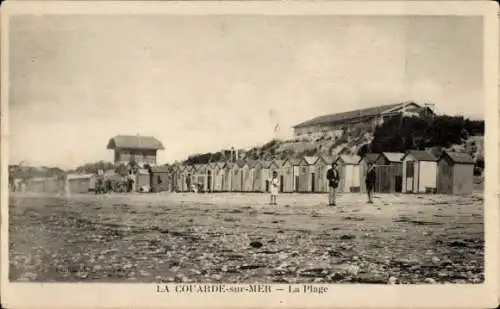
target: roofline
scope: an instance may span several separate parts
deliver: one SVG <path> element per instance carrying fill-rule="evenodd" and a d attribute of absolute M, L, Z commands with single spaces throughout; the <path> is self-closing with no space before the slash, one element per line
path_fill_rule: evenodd
<path fill-rule="evenodd" d="M 419 160 L 417 161 L 426 162 L 436 162 L 440 159 L 436 158 L 436 160 Z M 406 155 L 410 154 L 411 150 L 408 150 L 402 158 L 401 161 L 405 161 L 403 160 L 408 156 Z M 416 151 L 418 151 L 417 149 Z"/>
<path fill-rule="evenodd" d="M 472 159 L 472 162 L 458 162 L 454 160 L 453 159 L 448 153 L 447 151 L 443 151 L 443 152 L 439 158 L 438 157 L 437 162 L 441 161 L 445 156 L 449 158 L 453 163 L 459 164 L 470 165 L 474 165 L 474 161 Z"/>
<path fill-rule="evenodd" d="M 364 116 L 358 116 L 344 119 L 336 121 L 330 121 L 320 122 L 313 124 L 306 124 L 306 123 L 311 121 L 317 117 L 311 119 L 300 123 L 296 125 L 292 126 L 293 129 L 298 128 L 324 124 L 342 122 L 348 120 L 356 119 L 357 118 L 368 117 L 371 115 L 368 115 Z M 421 108 L 423 108 L 421 105 L 413 101 L 408 101 L 406 102 L 402 102 L 393 107 L 387 109 L 387 110 L 380 112 L 381 115 L 389 112 L 401 107 L 402 106 L 406 106 L 412 104 L 414 104 Z M 326 114 L 328 115 L 317 116 L 319 117 L 331 115 L 336 115 L 334 114 Z M 391 105 L 393 104 L 388 104 Z M 368 109 L 370 108 L 365 108 Z"/>

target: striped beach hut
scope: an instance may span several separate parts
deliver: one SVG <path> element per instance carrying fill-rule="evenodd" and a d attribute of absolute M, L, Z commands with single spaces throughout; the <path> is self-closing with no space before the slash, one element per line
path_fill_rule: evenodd
<path fill-rule="evenodd" d="M 195 171 L 194 175 L 194 182 L 192 182 L 196 185 L 198 192 L 207 192 L 208 187 L 207 178 L 207 164 L 195 164 L 194 167 Z"/>
<path fill-rule="evenodd" d="M 281 169 L 281 175 L 283 175 L 283 192 L 298 192 L 296 186 L 299 182 L 298 180 L 300 159 L 288 158 L 283 163 Z"/>
<path fill-rule="evenodd" d="M 226 162 L 224 165 L 223 170 L 224 172 L 224 176 L 222 184 L 222 191 L 227 192 L 232 192 L 233 172 L 233 171 L 235 164 L 234 162 Z"/>
<path fill-rule="evenodd" d="M 250 192 L 254 191 L 255 174 L 256 166 L 258 162 L 257 160 L 246 160 L 244 165 L 243 172 L 243 186 L 242 191 L 246 192 Z"/>
<path fill-rule="evenodd" d="M 242 192 L 243 190 L 244 177 L 245 165 L 245 161 L 243 160 L 236 160 L 234 163 L 232 171 L 233 175 L 232 176 L 232 191 L 237 192 Z"/>
<path fill-rule="evenodd" d="M 183 191 L 184 175 L 183 176 L 184 169 L 184 165 L 178 164 L 177 164 L 173 166 L 174 191 L 178 192 L 182 192 Z"/>
<path fill-rule="evenodd" d="M 359 163 L 361 159 L 358 155 L 351 155 L 341 154 L 336 160 L 339 169 L 340 175 L 339 192 L 359 192 L 361 183 L 360 176 L 361 176 Z"/>
<path fill-rule="evenodd" d="M 191 192 L 192 190 L 191 186 L 195 181 L 195 173 L 196 171 L 194 165 L 186 165 L 183 171 L 183 192 Z"/>
<path fill-rule="evenodd" d="M 402 182 L 403 192 L 412 193 L 432 193 L 436 191 L 437 187 L 437 176 L 438 172 L 437 163 L 437 158 L 429 152 L 421 150 L 408 150 L 402 159 Z"/>
<path fill-rule="evenodd" d="M 225 173 L 224 174 L 224 169 L 225 163 L 223 162 L 212 162 L 211 164 L 212 178 L 212 192 L 219 192 L 223 191 L 223 185 Z"/>
<path fill-rule="evenodd" d="M 299 192 L 317 192 L 316 183 L 316 179 L 317 175 L 315 171 L 315 164 L 319 158 L 316 156 L 304 156 L 299 163 Z"/>
<path fill-rule="evenodd" d="M 272 177 L 272 171 L 277 171 L 278 168 L 275 162 L 268 160 L 259 160 L 256 164 L 254 173 L 255 177 L 254 186 L 254 191 L 259 192 L 268 192 L 269 190 L 270 181 Z"/>
<path fill-rule="evenodd" d="M 285 176 L 283 173 L 283 164 L 285 160 L 277 159 L 273 159 L 272 162 L 273 167 L 269 176 L 270 179 L 272 179 L 272 171 L 276 171 L 278 175 L 278 178 L 280 182 L 279 192 L 284 192 Z"/>
<path fill-rule="evenodd" d="M 337 156 L 333 156 L 325 154 L 317 155 L 318 159 L 314 165 L 314 172 L 316 176 L 315 179 L 315 191 L 311 192 L 328 192 L 328 181 L 326 176 L 328 171 L 331 167 L 332 162 L 334 162 Z"/>

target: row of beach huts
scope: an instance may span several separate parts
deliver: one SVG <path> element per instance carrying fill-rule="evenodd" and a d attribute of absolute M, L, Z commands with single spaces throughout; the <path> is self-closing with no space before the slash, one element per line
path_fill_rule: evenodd
<path fill-rule="evenodd" d="M 332 163 L 336 161 L 341 177 L 338 192 L 365 192 L 364 178 L 369 161 L 374 164 L 377 174 L 375 193 L 420 193 L 465 194 L 472 193 L 474 186 L 474 159 L 467 153 L 445 152 L 438 158 L 429 152 L 420 150 L 411 150 L 405 153 L 384 152 L 379 154 L 368 153 L 362 157 L 344 154 L 337 156 L 318 155 L 284 160 L 239 160 L 232 162 L 216 162 L 190 165 L 178 164 L 171 166 L 154 166 L 147 170 L 140 170 L 133 175 L 134 183 L 132 191 L 143 192 L 268 192 L 273 170 L 277 172 L 280 182 L 280 193 L 320 193 L 328 191 L 326 174 Z M 62 191 L 69 193 L 85 193 L 96 190 L 96 175 L 67 175 L 64 180 L 57 179 L 26 182 L 23 191 L 51 192 Z M 123 177 L 109 170 L 103 176 L 105 180 L 106 192 L 127 192 L 122 185 L 132 176 Z"/>
<path fill-rule="evenodd" d="M 375 191 L 381 193 L 394 193 L 399 192 L 414 193 L 468 194 L 473 192 L 473 176 L 474 162 L 472 157 L 466 153 L 445 152 L 438 158 L 428 151 L 412 150 L 405 153 L 368 153 L 362 157 L 355 155 L 323 156 L 305 156 L 300 159 L 274 160 L 270 161 L 250 160 L 241 160 L 233 162 L 215 162 L 207 164 L 175 166 L 172 173 L 172 190 L 181 192 L 190 191 L 193 184 L 202 192 L 267 192 L 273 171 L 277 171 L 280 182 L 280 192 L 289 193 L 319 193 L 328 191 L 328 186 L 326 174 L 332 163 L 336 161 L 341 177 L 338 192 L 365 192 L 364 177 L 369 162 L 373 163 L 377 172 L 377 179 Z"/>

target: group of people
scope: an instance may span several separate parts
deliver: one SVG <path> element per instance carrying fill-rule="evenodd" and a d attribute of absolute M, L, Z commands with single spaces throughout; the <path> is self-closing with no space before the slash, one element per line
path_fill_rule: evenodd
<path fill-rule="evenodd" d="M 336 162 L 333 162 L 330 169 L 327 171 L 326 178 L 328 182 L 328 186 L 329 206 L 336 206 L 336 192 L 340 182 L 340 173 L 337 166 Z M 368 198 L 368 203 L 373 204 L 373 194 L 375 185 L 376 177 L 376 172 L 372 162 L 370 162 L 364 179 L 366 187 Z M 272 179 L 270 183 L 271 184 L 270 191 L 270 205 L 277 205 L 277 197 L 279 190 L 280 185 L 280 181 L 278 178 L 278 173 L 274 170 Z"/>

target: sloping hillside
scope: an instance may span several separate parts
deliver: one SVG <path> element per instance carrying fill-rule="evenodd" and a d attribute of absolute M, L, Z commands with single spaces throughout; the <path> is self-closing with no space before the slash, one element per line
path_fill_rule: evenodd
<path fill-rule="evenodd" d="M 297 137 L 287 140 L 274 140 L 247 150 L 238 151 L 244 158 L 269 160 L 274 159 L 298 158 L 304 155 L 333 154 L 345 153 L 362 155 L 367 152 L 404 152 L 409 149 L 427 149 L 438 155 L 444 150 L 467 152 L 477 160 L 484 160 L 483 140 L 484 130 L 484 121 L 474 121 L 460 117 L 452 117 L 444 115 L 431 118 L 420 118 L 414 117 L 397 118 L 390 120 L 375 128 L 362 124 L 353 127 L 348 130 L 340 130 Z M 209 159 L 216 161 L 222 158 L 220 152 L 195 155 L 189 157 L 189 163 L 207 163 Z"/>
<path fill-rule="evenodd" d="M 431 150 L 438 155 L 444 150 L 449 150 L 469 153 L 476 159 L 484 159 L 484 121 L 473 121 L 460 117 L 438 116 L 434 118 L 425 119 L 416 117 L 408 118 L 397 118 L 386 122 L 373 130 L 365 125 L 356 126 L 348 130 L 340 130 L 332 132 L 319 133 L 308 136 L 297 137 L 289 140 L 273 140 L 261 146 L 250 149 L 246 154 L 247 158 L 258 159 L 283 159 L 291 157 L 300 157 L 304 155 L 315 155 L 323 153 L 333 154 L 346 153 L 362 155 L 367 152 L 381 152 L 388 151 L 403 152 L 409 149 L 424 149 Z"/>

